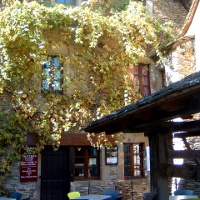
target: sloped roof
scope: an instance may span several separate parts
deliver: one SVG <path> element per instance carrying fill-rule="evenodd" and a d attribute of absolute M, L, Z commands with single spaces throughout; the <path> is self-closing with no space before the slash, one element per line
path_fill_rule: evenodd
<path fill-rule="evenodd" d="M 108 134 L 118 132 L 142 132 L 150 130 L 152 126 L 154 127 L 167 121 L 175 118 L 192 114 L 196 113 L 200 111 L 200 72 L 197 72 L 175 83 L 156 92 L 151 95 L 144 98 L 134 103 L 124 107 L 98 120 L 92 122 L 82 129 L 88 132 L 92 132 L 99 133 L 104 131 Z"/>
<path fill-rule="evenodd" d="M 191 24 L 193 19 L 199 3 L 199 0 L 193 0 L 193 1 L 188 14 L 184 24 L 181 31 L 180 36 L 180 37 L 185 35 L 189 28 Z"/>

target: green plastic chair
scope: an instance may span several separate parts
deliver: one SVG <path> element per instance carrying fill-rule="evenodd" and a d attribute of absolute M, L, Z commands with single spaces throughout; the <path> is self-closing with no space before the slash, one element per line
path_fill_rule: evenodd
<path fill-rule="evenodd" d="M 81 192 L 75 191 L 71 192 L 70 191 L 67 195 L 70 200 L 72 200 L 81 196 L 80 193 Z"/>

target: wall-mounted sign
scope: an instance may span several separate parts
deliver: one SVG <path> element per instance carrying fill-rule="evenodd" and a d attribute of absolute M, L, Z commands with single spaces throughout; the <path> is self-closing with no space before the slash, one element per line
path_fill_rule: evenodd
<path fill-rule="evenodd" d="M 37 181 L 38 177 L 38 153 L 36 153 L 32 150 L 34 150 L 34 147 L 27 147 L 27 148 L 21 151 L 21 155 L 20 170 L 20 181 L 23 182 L 30 182 Z"/>
<path fill-rule="evenodd" d="M 118 147 L 116 146 L 114 146 L 110 148 L 105 148 L 105 159 L 106 159 L 105 161 L 107 165 L 117 165 L 118 163 Z"/>

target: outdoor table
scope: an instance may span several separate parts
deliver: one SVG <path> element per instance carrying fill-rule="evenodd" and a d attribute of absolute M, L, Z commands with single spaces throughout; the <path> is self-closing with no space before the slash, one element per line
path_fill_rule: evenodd
<path fill-rule="evenodd" d="M 0 200 L 16 200 L 16 198 L 12 198 L 4 197 L 0 197 Z"/>
<path fill-rule="evenodd" d="M 196 195 L 171 195 L 170 197 L 169 195 L 169 200 L 176 200 L 189 199 L 198 198 L 198 196 Z"/>
<path fill-rule="evenodd" d="M 111 198 L 111 196 L 107 195 L 99 195 L 91 194 L 89 195 L 85 195 L 74 199 L 78 199 L 82 200 L 80 199 L 87 200 L 85 199 L 90 200 L 105 200 Z"/>

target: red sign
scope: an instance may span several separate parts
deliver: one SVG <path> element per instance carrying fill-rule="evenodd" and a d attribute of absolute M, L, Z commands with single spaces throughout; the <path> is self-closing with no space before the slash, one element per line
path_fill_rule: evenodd
<path fill-rule="evenodd" d="M 37 181 L 38 177 L 38 153 L 33 152 L 34 148 L 32 147 L 28 147 L 22 151 L 21 154 L 20 171 L 20 181 L 23 182 L 30 182 Z"/>

